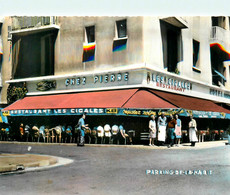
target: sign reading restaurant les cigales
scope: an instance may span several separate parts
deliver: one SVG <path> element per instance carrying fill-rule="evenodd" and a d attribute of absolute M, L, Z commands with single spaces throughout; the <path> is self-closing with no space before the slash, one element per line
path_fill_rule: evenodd
<path fill-rule="evenodd" d="M 133 88 L 146 87 L 174 93 L 207 99 L 214 100 L 222 102 L 230 103 L 230 95 L 229 91 L 220 92 L 216 93 L 216 90 L 222 91 L 217 87 L 213 87 L 200 82 L 193 81 L 182 77 L 178 75 L 166 72 L 162 72 L 154 70 L 147 68 L 137 68 L 135 69 L 126 69 L 122 71 L 112 71 L 93 73 L 85 73 L 79 74 L 58 76 L 42 77 L 37 78 L 33 79 L 23 80 L 26 82 L 28 90 L 28 95 L 56 94 L 73 92 L 90 91 L 105 90 L 127 88 Z M 10 83 L 16 82 L 13 79 Z"/>

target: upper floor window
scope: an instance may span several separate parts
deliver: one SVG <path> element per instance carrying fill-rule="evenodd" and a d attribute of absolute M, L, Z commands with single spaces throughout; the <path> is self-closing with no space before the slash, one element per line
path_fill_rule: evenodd
<path fill-rule="evenodd" d="M 212 26 L 216 26 L 226 29 L 227 28 L 226 24 L 227 26 L 226 21 L 226 17 L 221 16 L 219 17 L 212 17 Z"/>
<path fill-rule="evenodd" d="M 163 60 L 164 68 L 169 72 L 180 74 L 179 68 L 178 64 L 183 60 L 183 46 L 181 29 L 162 20 L 160 20 L 161 34 L 162 42 L 163 56 Z"/>
<path fill-rule="evenodd" d="M 123 38 L 127 37 L 127 23 L 126 25 L 127 21 L 126 19 L 124 20 L 116 21 L 116 30 L 117 36 L 115 37 L 119 38 Z"/>
<path fill-rule="evenodd" d="M 95 42 L 95 26 L 88 26 L 90 27 L 86 27 L 85 30 L 85 36 L 86 34 L 85 42 L 87 43 L 91 43 Z"/>
<path fill-rule="evenodd" d="M 200 50 L 199 52 L 200 48 L 200 42 L 193 39 L 193 68 L 199 68 L 199 56 Z"/>

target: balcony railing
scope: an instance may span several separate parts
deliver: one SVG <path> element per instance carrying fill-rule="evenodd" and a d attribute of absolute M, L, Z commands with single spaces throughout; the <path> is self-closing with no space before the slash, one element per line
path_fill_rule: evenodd
<path fill-rule="evenodd" d="M 45 26 L 49 25 L 56 24 L 56 17 L 52 16 L 44 17 L 29 17 L 26 16 L 22 17 L 12 17 L 13 22 L 12 23 L 12 30 L 18 30 L 30 28 Z"/>
<path fill-rule="evenodd" d="M 213 26 L 211 32 L 211 39 L 220 41 L 224 42 L 228 42 L 229 40 L 229 31 L 217 26 Z"/>

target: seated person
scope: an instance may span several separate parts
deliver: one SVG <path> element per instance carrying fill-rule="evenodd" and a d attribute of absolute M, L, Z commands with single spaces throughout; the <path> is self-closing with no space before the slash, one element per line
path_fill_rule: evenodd
<path fill-rule="evenodd" d="M 112 140 L 113 144 L 117 144 L 118 139 L 117 135 L 118 137 L 119 127 L 117 125 L 113 125 L 112 128 Z"/>
<path fill-rule="evenodd" d="M 104 134 L 104 130 L 102 126 L 98 126 L 97 128 L 97 132 L 98 138 L 100 138 L 101 145 L 103 142 Z"/>

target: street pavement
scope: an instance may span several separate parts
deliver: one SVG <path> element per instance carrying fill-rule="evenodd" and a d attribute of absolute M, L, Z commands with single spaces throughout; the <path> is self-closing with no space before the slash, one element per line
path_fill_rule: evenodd
<path fill-rule="evenodd" d="M 16 155 L 15 159 L 25 156 L 53 157 L 58 161 L 55 157 L 59 157 L 73 160 L 71 164 L 64 164 L 48 169 L 31 172 L 25 172 L 18 174 L 9 174 L 0 176 L 0 194 L 184 194 L 229 194 L 230 174 L 230 145 L 225 145 L 226 141 L 211 142 L 197 143 L 195 147 L 190 147 L 189 144 L 184 144 L 180 147 L 166 148 L 168 147 L 156 147 L 137 145 L 132 146 L 102 145 L 86 145 L 86 147 L 78 147 L 74 144 L 54 144 L 34 143 L 0 142 L 0 154 L 5 154 Z M 0 163 L 2 158 L 0 156 Z"/>

